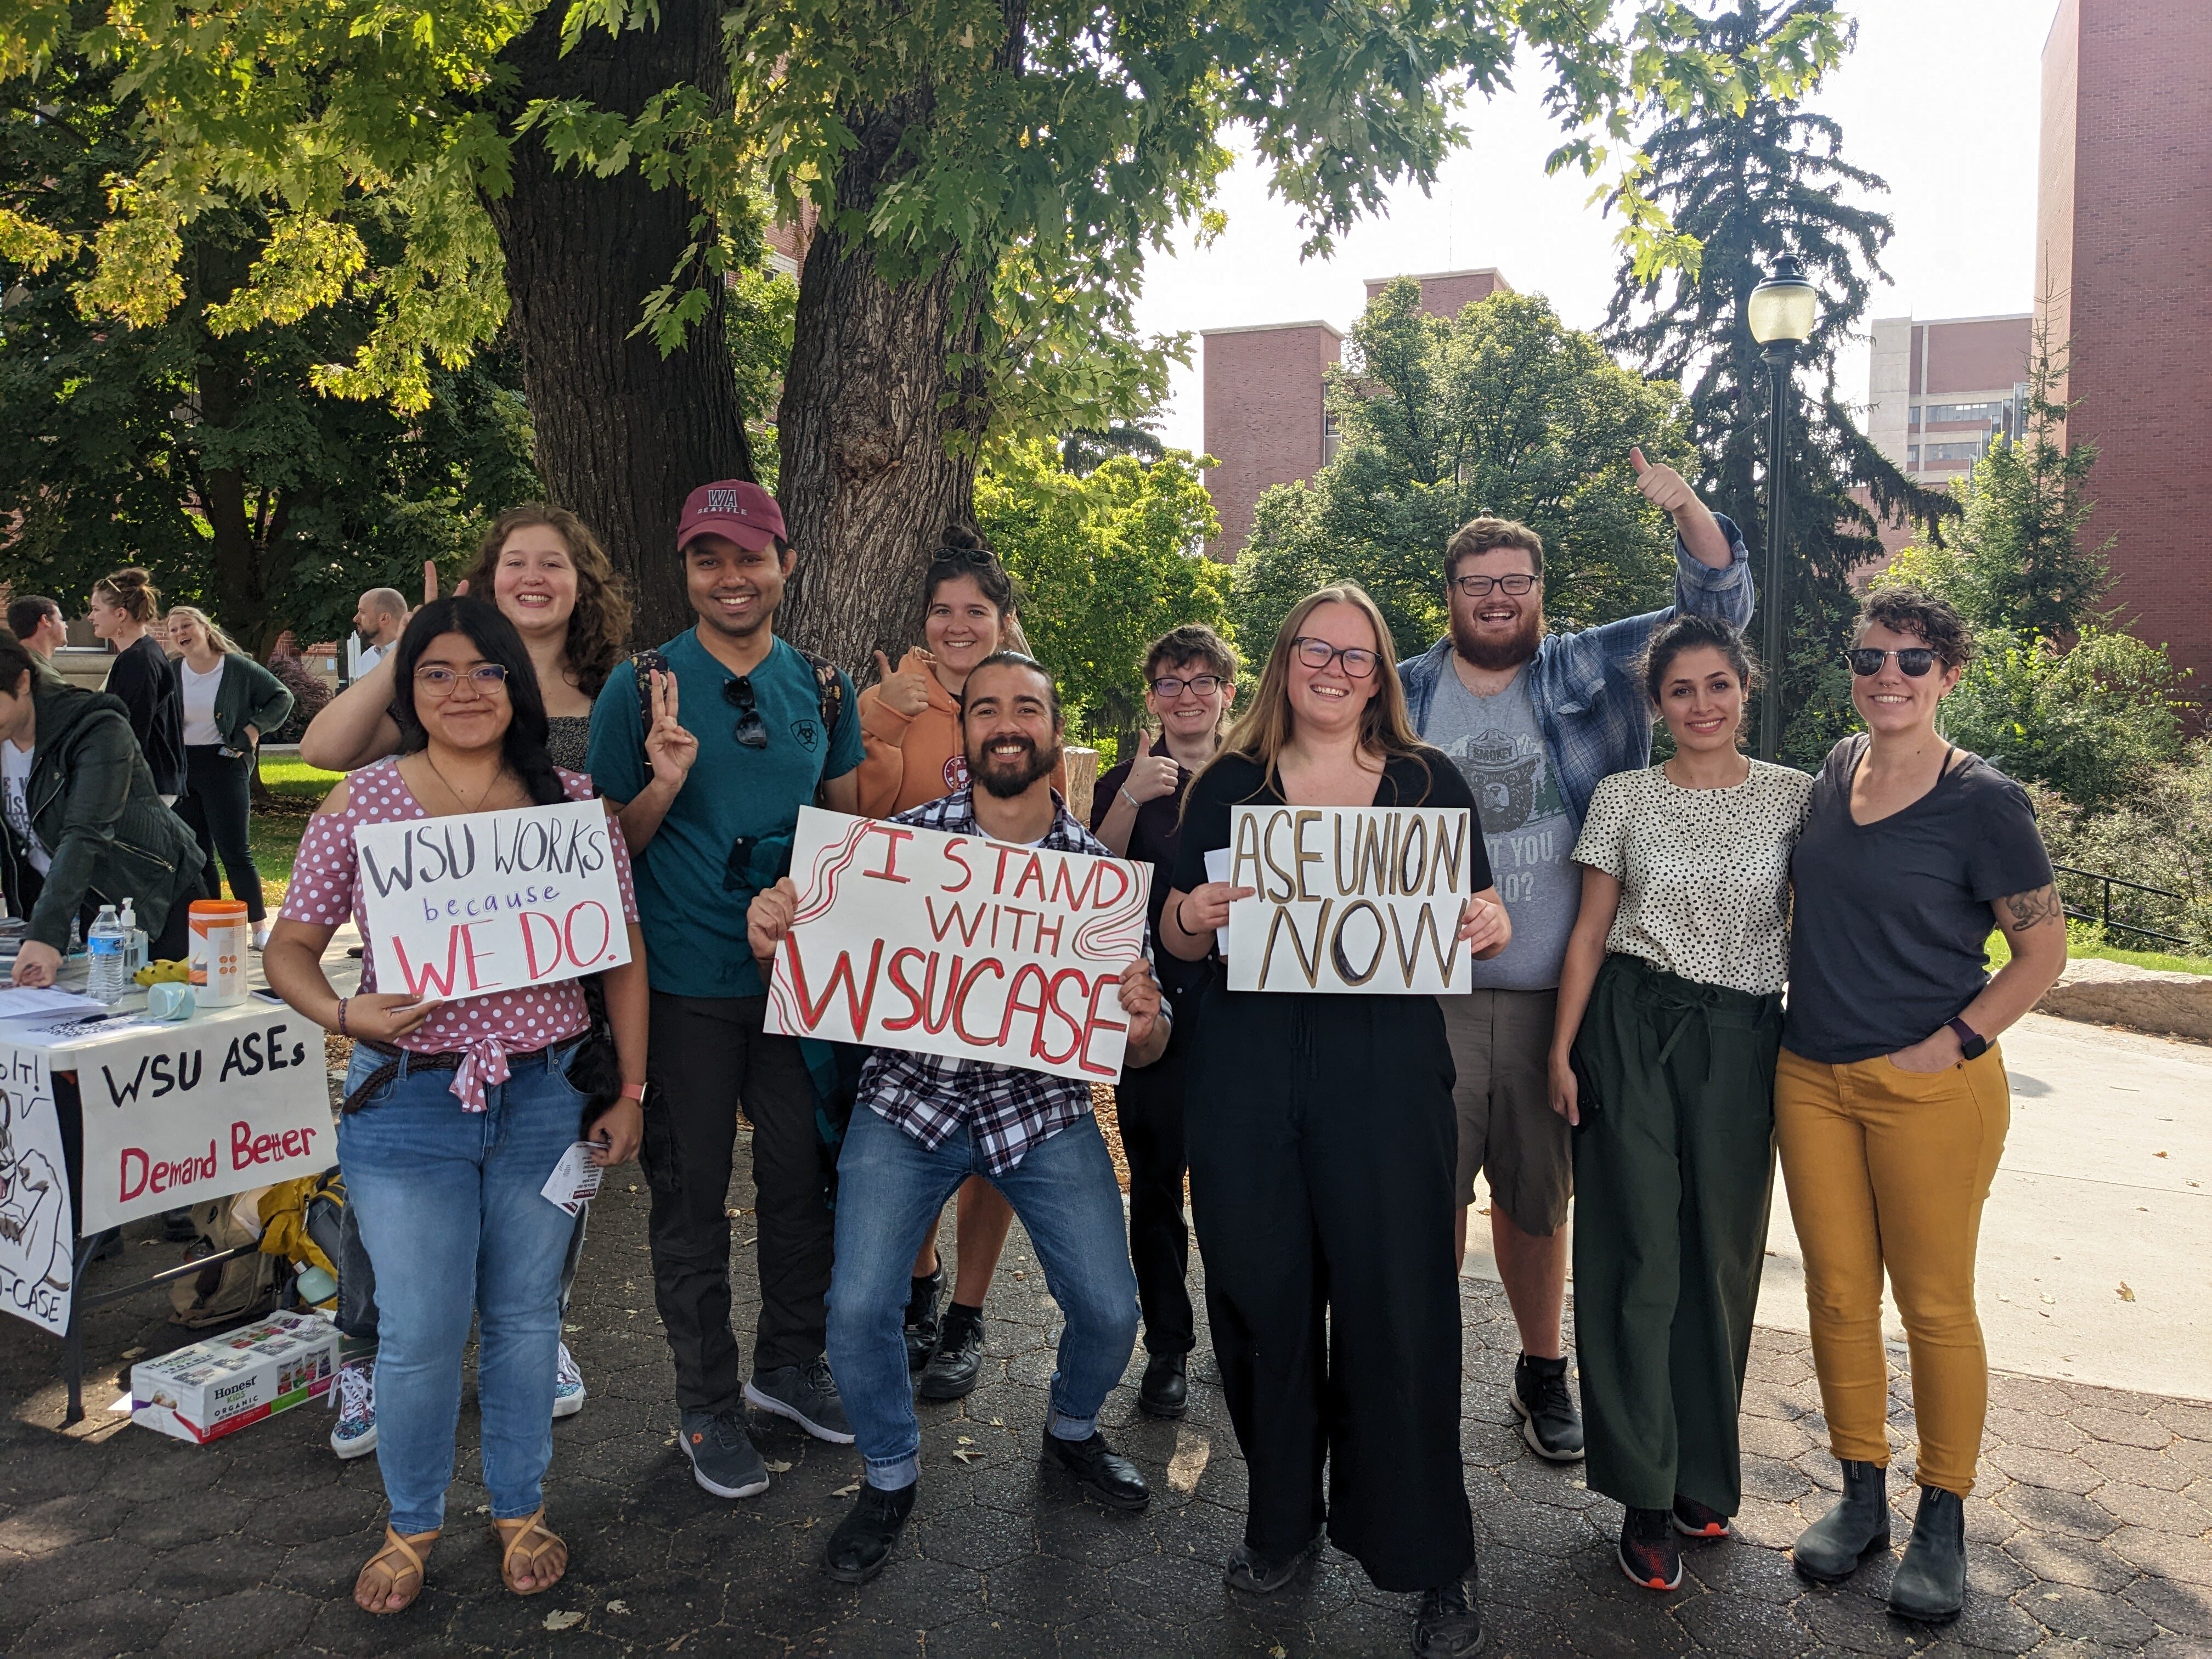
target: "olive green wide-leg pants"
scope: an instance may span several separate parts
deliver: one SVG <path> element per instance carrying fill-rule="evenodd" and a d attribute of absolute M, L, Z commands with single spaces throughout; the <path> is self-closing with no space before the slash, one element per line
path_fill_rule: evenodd
<path fill-rule="evenodd" d="M 1573 1256 L 1576 1324 L 1589 1487 L 1632 1508 L 1668 1509 L 1677 1493 L 1732 1516 L 1741 1498 L 1738 1417 L 1765 1249 L 1774 1164 L 1772 1091 L 1781 1028 L 1779 1000 L 1686 981 L 1629 955 L 1612 954 L 1601 967 L 1574 1049 L 1586 1097 L 1574 1139 L 1576 1200 Z"/>

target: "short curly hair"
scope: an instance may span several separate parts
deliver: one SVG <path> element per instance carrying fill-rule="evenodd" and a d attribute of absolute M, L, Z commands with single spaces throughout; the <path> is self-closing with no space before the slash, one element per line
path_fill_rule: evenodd
<path fill-rule="evenodd" d="M 1853 632 L 1854 645 L 1862 639 L 1869 628 L 1877 625 L 1920 639 L 1946 668 L 1964 668 L 1972 659 L 1973 647 L 1971 631 L 1964 617 L 1950 602 L 1911 583 L 1891 581 L 1875 586 L 1863 596 Z"/>

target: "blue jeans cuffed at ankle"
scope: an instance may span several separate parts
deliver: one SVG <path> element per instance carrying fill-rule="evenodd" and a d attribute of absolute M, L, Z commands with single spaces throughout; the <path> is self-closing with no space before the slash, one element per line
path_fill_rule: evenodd
<path fill-rule="evenodd" d="M 1117 1184 L 1098 1127 L 1087 1116 L 1030 1148 L 1016 1168 L 993 1177 L 971 1136 L 957 1133 L 933 1152 L 872 1110 L 864 1100 L 854 1111 L 840 1156 L 835 1265 L 829 1297 L 828 1358 L 872 1486 L 896 1490 L 917 1479 L 920 1437 L 902 1334 L 913 1258 L 945 1204 L 969 1175 L 986 1175 L 1010 1201 L 1036 1249 L 1047 1285 L 1066 1316 L 1051 1391 L 1048 1431 L 1066 1440 L 1088 1438 L 1103 1401 L 1127 1367 L 1139 1325 L 1136 1286 Z"/>
<path fill-rule="evenodd" d="M 339 1159 L 375 1274 L 380 1316 L 376 1371 L 379 1461 L 395 1531 L 409 1535 L 441 1528 L 453 1464 L 465 1353 L 473 1312 L 480 1321 L 479 1390 L 483 1474 L 495 1519 L 526 1517 L 537 1510 L 552 1450 L 551 1413 L 560 1324 L 561 1268 L 575 1224 L 540 1190 L 577 1134 L 584 1101 L 565 1076 L 573 1042 L 544 1055 L 514 1059 L 510 1080 L 486 1089 L 487 1110 L 468 1113 L 449 1091 L 452 1072 L 405 1071 L 339 1121 Z M 384 1063 L 384 1057 L 357 1047 L 347 1079 L 349 1094 Z"/>

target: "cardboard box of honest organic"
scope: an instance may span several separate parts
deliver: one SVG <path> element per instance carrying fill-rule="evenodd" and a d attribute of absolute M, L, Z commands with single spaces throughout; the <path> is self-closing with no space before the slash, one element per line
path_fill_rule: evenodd
<path fill-rule="evenodd" d="M 338 1335 L 334 1326 L 320 1318 L 280 1313 L 233 1332 L 132 1365 L 131 1407 L 133 1422 L 196 1443 L 206 1443 L 312 1399 L 327 1397 L 337 1370 Z"/>

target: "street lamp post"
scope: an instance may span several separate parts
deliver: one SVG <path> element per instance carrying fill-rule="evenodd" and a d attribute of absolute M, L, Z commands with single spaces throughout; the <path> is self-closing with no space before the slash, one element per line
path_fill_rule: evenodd
<path fill-rule="evenodd" d="M 1766 511 L 1765 567 L 1760 594 L 1763 614 L 1761 651 L 1767 673 L 1760 708 L 1758 746 L 1759 758 L 1771 762 L 1778 758 L 1781 722 L 1780 694 L 1786 647 L 1787 586 L 1784 550 L 1787 532 L 1788 491 L 1788 416 L 1794 387 L 1794 363 L 1797 348 L 1810 336 L 1816 319 L 1815 293 L 1795 257 L 1778 258 L 1771 275 L 1755 287 L 1747 299 L 1747 323 L 1753 337 L 1762 347 L 1770 372 L 1770 404 L 1766 446 Z"/>

